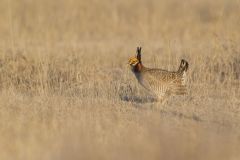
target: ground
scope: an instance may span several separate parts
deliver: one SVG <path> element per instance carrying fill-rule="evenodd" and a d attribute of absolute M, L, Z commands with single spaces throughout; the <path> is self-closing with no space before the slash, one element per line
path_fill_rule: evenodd
<path fill-rule="evenodd" d="M 170 159 L 236 160 L 240 158 L 240 114 L 240 33 L 239 26 L 240 22 L 239 15 L 240 3 L 232 0 L 219 0 L 218 2 L 189 0 L 182 2 L 175 0 L 165 1 L 149 0 L 98 1 L 94 0 L 89 1 L 63 0 L 56 1 L 2 0 L 0 7 L 0 36 L 0 155 L 0 159 L 40 159 Z M 140 86 L 127 65 L 128 58 L 135 55 L 137 45 L 143 49 L 142 58 L 144 66 L 172 70 L 177 70 L 182 58 L 189 62 L 188 81 L 188 95 L 172 97 L 163 105 L 157 103 L 155 97 Z"/>

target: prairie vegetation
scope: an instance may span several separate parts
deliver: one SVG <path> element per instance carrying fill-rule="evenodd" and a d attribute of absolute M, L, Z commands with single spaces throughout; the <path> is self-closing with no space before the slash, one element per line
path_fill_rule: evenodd
<path fill-rule="evenodd" d="M 74 0 L 42 1 L 26 0 L 1 0 L 0 11 L 0 141 L 0 159 L 6 160 L 17 159 L 25 160 L 30 159 L 38 160 L 47 159 L 150 159 L 199 159 L 236 160 L 240 158 L 240 45 L 240 15 L 240 0 L 220 0 L 216 1 L 204 0 L 187 0 L 183 1 L 173 0 L 126 0 L 116 1 L 106 0 L 100 1 L 96 0 L 80 1 Z M 138 85 L 135 78 L 126 65 L 128 58 L 134 55 L 137 46 L 143 46 L 143 63 L 147 66 L 173 70 L 177 69 L 182 58 L 187 59 L 190 65 L 188 76 L 189 91 L 186 96 L 173 97 L 164 105 L 157 104 L 155 98 Z"/>

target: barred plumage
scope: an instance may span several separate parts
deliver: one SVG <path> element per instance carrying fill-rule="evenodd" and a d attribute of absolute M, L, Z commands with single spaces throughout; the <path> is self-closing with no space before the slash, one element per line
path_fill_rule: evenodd
<path fill-rule="evenodd" d="M 165 98 L 173 94 L 178 95 L 186 94 L 186 73 L 188 69 L 188 63 L 187 61 L 182 59 L 179 67 L 178 71 L 169 71 L 161 69 L 153 69 L 145 67 L 142 65 L 141 56 L 141 49 L 139 46 L 137 49 L 137 53 L 136 57 L 133 57 L 129 59 L 129 64 L 138 81 L 143 87 L 152 92 L 156 94 L 159 100 L 161 101 L 165 100 Z"/>

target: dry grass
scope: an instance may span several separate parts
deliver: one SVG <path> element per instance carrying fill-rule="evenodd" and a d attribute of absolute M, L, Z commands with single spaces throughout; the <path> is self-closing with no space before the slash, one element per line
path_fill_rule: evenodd
<path fill-rule="evenodd" d="M 239 0 L 198 1 L 194 0 L 187 0 L 183 2 L 175 0 L 153 0 L 147 1 L 141 0 L 103 1 L 91 0 L 87 1 L 65 0 L 52 1 L 44 0 L 39 1 L 29 0 L 1 0 L 0 13 L 0 158 L 5 160 L 18 159 L 52 159 L 181 159 L 236 160 L 240 158 L 240 137 L 239 133 L 240 125 L 240 33 Z M 127 59 L 135 53 L 135 48 L 140 44 L 143 48 L 143 59 L 146 66 L 173 69 L 178 67 L 181 58 L 186 58 L 190 62 L 189 79 L 189 94 L 182 97 L 172 97 L 165 106 L 156 104 L 154 98 L 138 85 L 133 75 L 126 66 Z"/>

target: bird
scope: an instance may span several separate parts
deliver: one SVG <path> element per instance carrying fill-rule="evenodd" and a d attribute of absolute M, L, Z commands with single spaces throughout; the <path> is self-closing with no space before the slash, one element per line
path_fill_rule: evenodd
<path fill-rule="evenodd" d="M 186 80 L 187 79 L 186 75 L 188 70 L 189 64 L 186 60 L 182 59 L 180 63 L 180 65 L 177 71 L 170 71 L 162 69 L 156 68 L 149 68 L 144 66 L 142 62 L 141 55 L 141 47 L 137 47 L 136 54 L 136 56 L 129 58 L 128 63 L 130 67 L 136 78 L 140 84 L 142 86 L 147 90 L 156 95 L 158 102 L 160 102 L 165 103 L 168 98 L 172 95 L 183 95 L 187 93 Z"/>

